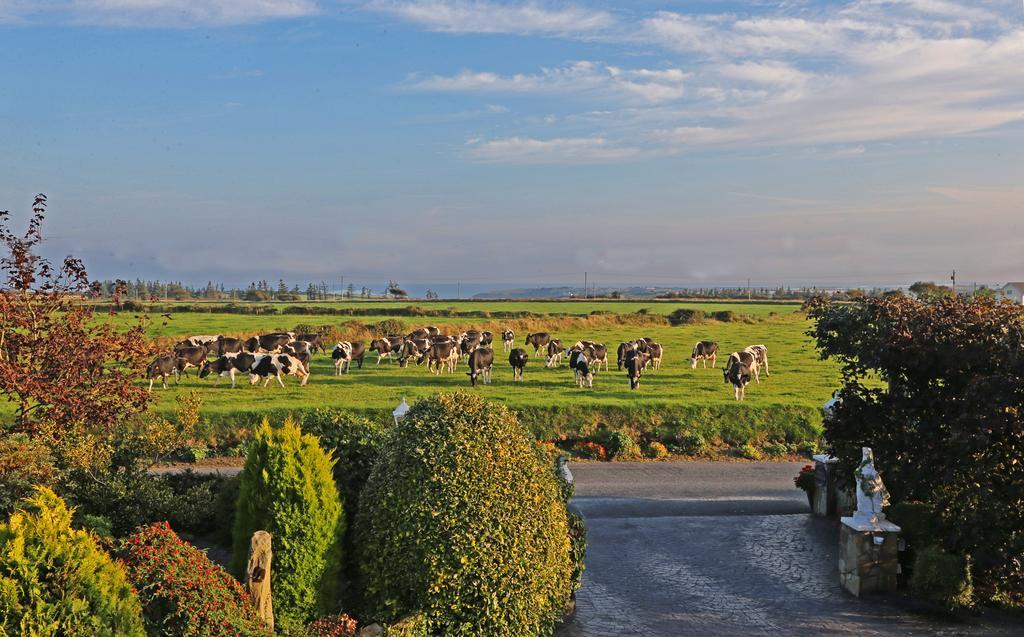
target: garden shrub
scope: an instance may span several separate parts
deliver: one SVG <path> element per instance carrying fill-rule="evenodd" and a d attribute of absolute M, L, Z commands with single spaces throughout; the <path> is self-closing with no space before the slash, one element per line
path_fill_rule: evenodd
<path fill-rule="evenodd" d="M 740 457 L 750 460 L 760 460 L 763 456 L 762 451 L 753 445 L 747 444 L 739 448 L 738 451 Z"/>
<path fill-rule="evenodd" d="M 475 394 L 457 392 L 419 401 L 390 435 L 364 489 L 356 529 L 367 616 L 387 622 L 421 613 L 428 631 L 433 634 L 504 635 L 549 635 L 570 601 L 572 569 L 566 511 L 553 472 L 514 415 L 503 405 L 487 402 Z"/>
<path fill-rule="evenodd" d="M 635 441 L 628 433 L 621 431 L 615 431 L 608 434 L 604 445 L 610 460 L 623 460 L 636 459 L 641 457 L 641 452 L 639 447 Z"/>
<path fill-rule="evenodd" d="M 321 408 L 303 414 L 301 422 L 302 431 L 317 437 L 322 448 L 331 452 L 335 461 L 333 471 L 337 485 L 341 493 L 347 514 L 351 519 L 357 509 L 359 495 L 379 454 L 383 439 L 389 428 L 382 419 L 376 420 L 353 414 L 343 409 Z"/>
<path fill-rule="evenodd" d="M 607 452 L 604 446 L 595 442 L 584 440 L 579 440 L 572 446 L 572 451 L 581 457 L 596 460 L 607 460 Z"/>
<path fill-rule="evenodd" d="M 22 500 L 32 494 L 35 485 L 45 485 L 52 486 L 57 472 L 48 447 L 41 442 L 30 438 L 24 434 L 17 433 L 0 436 L 0 519 L 6 519 L 15 509 Z"/>
<path fill-rule="evenodd" d="M 652 441 L 646 446 L 645 454 L 648 458 L 660 460 L 668 458 L 670 454 L 666 445 L 658 441 Z"/>
<path fill-rule="evenodd" d="M 50 488 L 40 487 L 11 516 L 7 523 L 0 525 L 0 635 L 60 635 L 70 637 L 141 637 L 145 635 L 140 605 L 123 569 L 102 550 L 88 532 L 70 528 L 73 512 Z"/>
<path fill-rule="evenodd" d="M 801 456 L 809 458 L 819 453 L 820 453 L 820 444 L 816 441 L 804 441 L 797 444 L 797 451 Z"/>
<path fill-rule="evenodd" d="M 948 554 L 935 546 L 930 546 L 917 551 L 910 580 L 911 589 L 917 594 L 950 610 L 972 606 L 974 596 L 970 561 L 963 556 Z"/>
<path fill-rule="evenodd" d="M 766 455 L 777 458 L 778 457 L 784 456 L 790 453 L 790 447 L 784 443 L 776 442 L 772 442 L 766 445 L 765 445 L 763 450 Z"/>
<path fill-rule="evenodd" d="M 1024 411 L 1024 307 L 985 299 L 939 298 L 926 303 L 905 296 L 861 299 L 845 304 L 815 303 L 808 316 L 816 322 L 811 332 L 823 357 L 840 361 L 843 384 L 834 414 L 827 420 L 825 434 L 841 475 L 850 475 L 861 458 L 861 446 L 869 441 L 894 502 L 926 501 L 938 515 L 943 546 L 972 556 L 976 589 L 983 597 L 1008 599 L 1024 606 L 1024 506 L 1024 473 L 1021 462 L 1024 452 L 1021 415 Z"/>
<path fill-rule="evenodd" d="M 698 432 L 683 432 L 671 438 L 672 446 L 679 452 L 689 455 L 699 455 L 705 453 L 708 449 L 709 445 L 705 437 Z"/>
<path fill-rule="evenodd" d="M 224 569 L 210 561 L 206 554 L 178 537 L 165 522 L 141 528 L 122 542 L 119 553 L 128 570 L 128 574 L 142 601 L 144 618 L 149 632 L 162 637 L 189 637 L 268 636 L 269 632 L 257 613 L 248 592 Z"/>
<path fill-rule="evenodd" d="M 578 592 L 582 584 L 582 576 L 585 569 L 585 562 L 587 546 L 587 529 L 585 520 L 578 510 L 571 508 L 567 510 L 567 521 L 569 532 L 572 571 L 570 579 L 572 593 Z"/>
<path fill-rule="evenodd" d="M 429 637 L 431 634 L 429 630 L 428 625 L 423 615 L 414 615 L 403 619 L 385 628 L 384 637 Z"/>
<path fill-rule="evenodd" d="M 927 504 L 903 502 L 891 506 L 886 510 L 886 515 L 889 520 L 901 527 L 900 535 L 911 547 L 921 549 L 936 543 L 941 529 L 941 520 L 931 509 Z"/>
<path fill-rule="evenodd" d="M 336 604 L 342 555 L 341 546 L 345 523 L 340 497 L 332 474 L 333 461 L 314 436 L 302 434 L 298 426 L 289 419 L 279 429 L 272 429 L 266 421 L 257 429 L 244 467 L 241 473 L 233 536 L 233 571 L 242 574 L 252 533 L 264 529 L 273 536 L 274 568 L 275 575 L 272 590 L 275 613 L 285 621 L 305 622 L 331 612 Z"/>
<path fill-rule="evenodd" d="M 233 530 L 241 477 L 237 475 L 225 479 L 217 493 L 212 505 L 216 522 L 214 540 L 223 547 L 230 548 L 233 544 Z"/>
<path fill-rule="evenodd" d="M 305 637 L 355 637 L 357 628 L 357 621 L 348 615 L 343 613 L 320 618 L 309 625 L 305 632 Z"/>

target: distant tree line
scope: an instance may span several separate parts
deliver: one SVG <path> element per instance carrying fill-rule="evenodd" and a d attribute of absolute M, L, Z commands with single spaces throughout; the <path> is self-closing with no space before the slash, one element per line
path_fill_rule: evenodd
<path fill-rule="evenodd" d="M 245 287 L 236 287 L 210 281 L 204 286 L 188 285 L 178 281 L 143 280 L 125 281 L 104 280 L 95 284 L 94 296 L 103 299 L 113 299 L 121 285 L 119 298 L 123 300 L 144 301 L 175 300 L 179 301 L 200 300 L 267 301 L 286 301 L 370 298 L 390 295 L 396 298 L 409 296 L 395 281 L 391 281 L 384 292 L 375 295 L 371 287 L 363 286 L 357 290 L 354 284 L 350 283 L 341 291 L 332 290 L 326 281 L 310 282 L 302 289 L 298 283 L 288 284 L 282 277 L 275 285 L 265 279 L 251 282 Z"/>

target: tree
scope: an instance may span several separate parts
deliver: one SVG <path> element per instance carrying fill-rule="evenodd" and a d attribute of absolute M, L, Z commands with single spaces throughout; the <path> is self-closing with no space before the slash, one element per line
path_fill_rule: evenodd
<path fill-rule="evenodd" d="M 140 376 L 150 351 L 141 321 L 123 331 L 110 322 L 96 320 L 92 308 L 82 301 L 95 290 L 81 261 L 68 255 L 58 268 L 35 252 L 41 242 L 46 206 L 46 196 L 38 195 L 26 233 L 17 236 L 10 228 L 10 212 L 0 211 L 0 242 L 7 251 L 0 260 L 0 273 L 4 278 L 0 292 L 0 391 L 16 403 L 14 429 L 46 440 L 67 462 L 72 456 L 85 463 L 101 449 L 87 441 L 109 434 L 117 424 L 145 411 L 151 395 L 133 381 Z M 118 280 L 114 300 L 118 304 L 127 284 Z"/>
<path fill-rule="evenodd" d="M 346 289 L 345 296 L 349 299 L 353 298 L 354 294 L 354 285 L 353 283 L 349 283 Z"/>
<path fill-rule="evenodd" d="M 924 302 L 931 302 L 954 296 L 953 290 L 948 287 L 938 285 L 932 282 L 917 281 L 909 287 L 909 291 L 918 299 Z"/>

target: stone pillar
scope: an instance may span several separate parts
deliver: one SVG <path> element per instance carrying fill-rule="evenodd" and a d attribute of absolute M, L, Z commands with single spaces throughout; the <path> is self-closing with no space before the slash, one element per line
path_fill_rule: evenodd
<path fill-rule="evenodd" d="M 815 463 L 815 489 L 812 501 L 812 510 L 815 515 L 822 516 L 828 516 L 834 514 L 836 510 L 836 486 L 835 465 L 839 460 L 826 454 L 820 454 L 812 456 Z"/>
<path fill-rule="evenodd" d="M 897 579 L 900 569 L 898 558 L 898 535 L 901 528 L 887 521 L 880 521 L 876 524 L 857 522 L 854 517 L 842 518 L 840 533 L 839 562 L 839 571 L 842 588 L 858 597 L 865 593 L 893 591 L 897 589 Z"/>
<path fill-rule="evenodd" d="M 268 532 L 260 530 L 255 532 L 251 538 L 246 573 L 246 587 L 251 595 L 258 614 L 268 626 L 273 631 L 274 625 L 271 591 L 271 563 L 272 557 L 271 542 L 272 538 Z"/>

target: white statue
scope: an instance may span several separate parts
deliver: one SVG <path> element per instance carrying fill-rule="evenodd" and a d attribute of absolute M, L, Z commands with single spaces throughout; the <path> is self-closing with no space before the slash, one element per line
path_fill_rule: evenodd
<path fill-rule="evenodd" d="M 856 491 L 857 509 L 853 517 L 859 521 L 865 521 L 875 524 L 885 520 L 883 509 L 889 502 L 889 495 L 879 474 L 874 465 L 873 451 L 868 447 L 862 447 L 862 461 L 855 472 L 857 486 Z"/>

